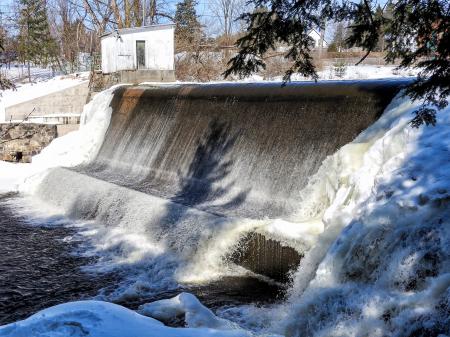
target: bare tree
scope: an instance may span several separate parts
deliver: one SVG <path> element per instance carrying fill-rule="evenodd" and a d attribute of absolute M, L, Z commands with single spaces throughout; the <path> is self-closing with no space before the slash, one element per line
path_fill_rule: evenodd
<path fill-rule="evenodd" d="M 98 32 L 102 34 L 111 23 L 112 28 L 124 28 L 137 27 L 146 24 L 156 24 L 163 18 L 173 19 L 171 12 L 171 8 L 168 0 L 83 0 L 83 6 L 88 14 L 88 16 Z"/>
<path fill-rule="evenodd" d="M 210 9 L 214 16 L 218 19 L 218 23 L 220 24 L 221 32 L 226 40 L 232 36 L 239 26 L 239 24 L 237 21 L 240 15 L 245 9 L 245 0 L 212 0 L 210 5 Z"/>
<path fill-rule="evenodd" d="M 146 24 L 156 24 L 160 23 L 163 19 L 168 19 L 172 21 L 174 20 L 174 16 L 173 9 L 171 5 L 170 0 L 149 0 L 146 6 L 146 14 L 147 12 L 146 20 Z M 148 1 L 142 0 L 146 3 Z"/>

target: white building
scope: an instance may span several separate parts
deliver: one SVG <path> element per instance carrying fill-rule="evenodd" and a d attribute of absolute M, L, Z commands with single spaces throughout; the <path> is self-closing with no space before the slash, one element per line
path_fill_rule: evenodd
<path fill-rule="evenodd" d="M 174 33 L 175 25 L 171 24 L 165 24 L 163 25 L 154 25 L 142 27 L 122 29 L 106 34 L 101 37 L 101 67 L 103 75 L 122 71 L 135 71 L 140 70 L 165 71 L 174 72 Z"/>
<path fill-rule="evenodd" d="M 320 44 L 321 36 L 320 32 L 319 32 L 314 29 L 312 29 L 308 34 L 309 37 L 313 39 L 314 43 L 314 48 L 320 48 Z M 328 45 L 327 40 L 326 42 L 324 38 L 322 48 L 328 48 Z"/>

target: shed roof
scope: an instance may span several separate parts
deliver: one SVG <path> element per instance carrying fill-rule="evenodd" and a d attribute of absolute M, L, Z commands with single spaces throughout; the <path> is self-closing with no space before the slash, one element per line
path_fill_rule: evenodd
<path fill-rule="evenodd" d="M 168 28 L 173 27 L 176 25 L 172 23 L 168 23 L 170 24 L 163 24 L 151 25 L 139 27 L 128 28 L 118 29 L 114 31 L 105 33 L 100 38 L 104 38 L 116 33 L 117 32 L 121 35 L 134 33 L 141 32 L 164 29 Z"/>

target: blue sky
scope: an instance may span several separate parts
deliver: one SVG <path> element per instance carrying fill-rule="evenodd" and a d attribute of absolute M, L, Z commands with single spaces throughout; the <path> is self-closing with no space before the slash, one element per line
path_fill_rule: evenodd
<path fill-rule="evenodd" d="M 209 34 L 214 35 L 219 34 L 220 30 L 217 23 L 217 20 L 211 12 L 209 8 L 213 0 L 199 0 L 197 7 L 197 13 L 200 17 L 201 21 L 206 27 Z M 0 0 L 0 12 L 2 13 L 2 17 L 0 17 L 4 22 L 5 15 L 13 15 L 12 6 L 18 0 Z M 331 40 L 333 33 L 333 27 L 328 27 L 326 34 L 326 39 Z M 176 4 L 180 0 L 168 0 L 169 5 L 171 6 L 174 11 Z M 387 0 L 381 0 L 382 3 Z"/>
<path fill-rule="evenodd" d="M 210 12 L 209 7 L 212 0 L 199 0 L 197 7 L 197 14 L 201 17 L 202 23 L 206 24 L 207 23 L 212 24 L 217 20 L 213 20 L 213 16 Z M 10 16 L 14 14 L 12 9 L 13 5 L 18 0 L 0 0 L 0 12 L 2 15 L 0 18 L 3 22 L 4 25 L 5 21 L 5 16 Z M 176 0 L 169 0 L 168 2 L 174 12 L 176 4 L 180 1 Z"/>

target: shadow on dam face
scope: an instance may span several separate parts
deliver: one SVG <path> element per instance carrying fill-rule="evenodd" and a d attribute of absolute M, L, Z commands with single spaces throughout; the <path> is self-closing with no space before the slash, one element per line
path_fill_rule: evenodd
<path fill-rule="evenodd" d="M 311 175 L 315 174 L 324 159 L 352 140 L 380 117 L 386 107 L 407 81 L 382 81 L 378 80 L 289 84 L 282 88 L 279 83 L 263 84 L 234 84 L 120 87 L 113 93 L 111 122 L 100 150 L 95 160 L 87 166 L 76 168 L 78 172 L 124 187 L 171 201 L 164 213 L 156 216 L 169 234 L 185 216 L 190 208 L 222 217 L 267 218 L 287 217 L 298 208 L 301 192 Z M 253 233 L 247 240 L 246 248 L 234 254 L 231 259 L 256 272 L 281 280 L 300 260 L 300 254 Z"/>

